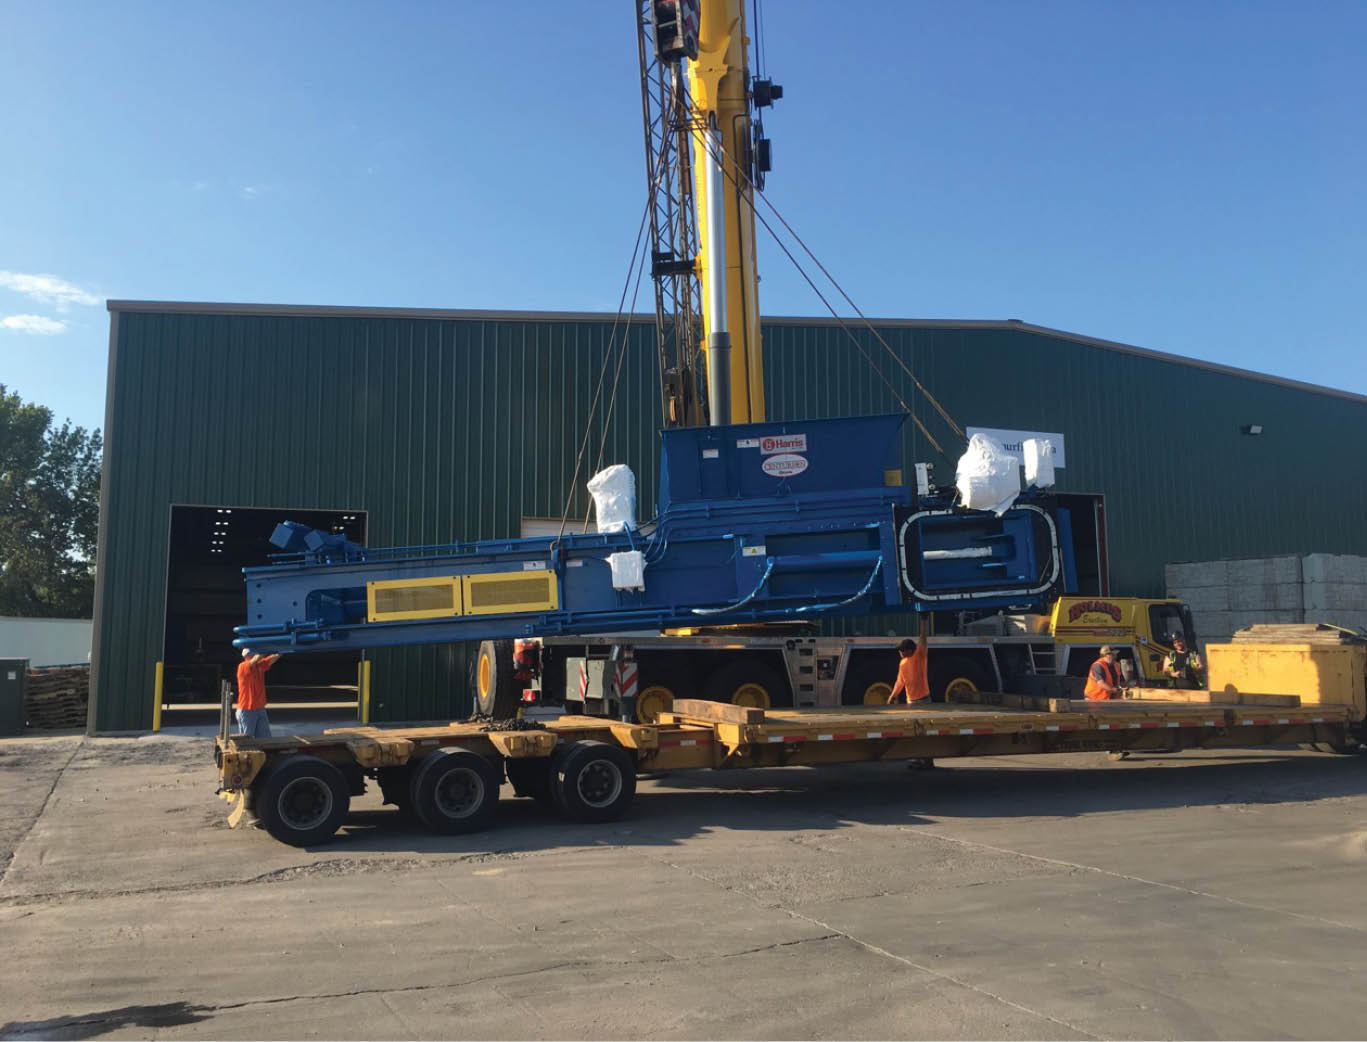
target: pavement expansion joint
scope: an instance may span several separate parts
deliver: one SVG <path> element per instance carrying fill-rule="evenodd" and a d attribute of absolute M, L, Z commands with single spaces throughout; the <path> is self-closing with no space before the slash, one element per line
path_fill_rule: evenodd
<path fill-rule="evenodd" d="M 733 888 L 701 872 L 659 857 L 651 857 L 655 862 L 686 874 L 725 892 L 742 897 L 760 906 L 777 910 L 790 917 L 825 930 L 833 937 L 843 938 L 869 952 L 977 994 L 1028 1015 L 1065 1028 L 1083 1038 L 1099 1040 L 1102 1036 L 1096 1035 L 1070 1022 L 1024 1005 L 973 983 L 897 954 L 834 925 L 785 906 L 765 903 L 758 897 L 743 890 Z"/>
<path fill-rule="evenodd" d="M 36 813 L 12 848 L 13 852 L 0 871 L 0 887 L 4 884 L 15 858 L 46 811 L 53 794 L 68 768 L 86 743 L 83 736 L 75 744 L 70 754 L 57 770 L 49 787 Z"/>
<path fill-rule="evenodd" d="M 901 831 L 929 839 L 982 851 L 988 851 L 1078 871 L 1095 873 L 1151 887 L 1164 889 L 1194 897 L 1217 901 L 1262 912 L 1308 921 L 1361 933 L 1365 929 L 1355 924 L 1245 901 L 1219 894 L 1103 868 L 991 845 L 958 837 L 937 835 L 913 828 L 899 827 Z"/>
<path fill-rule="evenodd" d="M 245 878 L 204 880 L 177 884 L 107 890 L 76 890 L 0 895 L 0 907 L 18 907 L 42 903 L 60 903 L 216 890 L 225 888 L 290 882 L 309 877 L 323 878 L 375 874 L 431 871 L 441 872 L 454 865 L 467 865 L 544 856 L 540 851 L 480 851 L 446 857 L 437 863 L 420 857 L 335 858 L 278 868 Z"/>

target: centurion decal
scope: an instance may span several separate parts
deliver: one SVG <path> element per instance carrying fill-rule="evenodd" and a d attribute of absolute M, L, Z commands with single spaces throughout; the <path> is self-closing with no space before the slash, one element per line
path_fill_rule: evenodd
<path fill-rule="evenodd" d="M 784 453 L 770 456 L 761 464 L 764 472 L 774 477 L 782 478 L 791 477 L 803 472 L 809 467 L 806 457 L 791 453 Z"/>

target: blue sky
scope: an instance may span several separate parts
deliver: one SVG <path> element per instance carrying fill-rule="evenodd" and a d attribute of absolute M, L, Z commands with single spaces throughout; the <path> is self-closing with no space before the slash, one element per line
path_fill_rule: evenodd
<path fill-rule="evenodd" d="M 102 424 L 108 321 L 104 298 L 614 311 L 645 197 L 632 3 L 472 0 L 431 3 L 0 3 L 0 382 L 88 427 Z M 1012 318 L 1367 393 L 1365 140 L 1367 4 L 1331 3 L 896 3 L 763 0 L 766 70 L 787 92 L 766 118 L 776 160 L 766 193 L 870 316 L 913 318 Z M 774 246 L 761 236 L 762 312 L 794 316 L 825 313 Z"/>

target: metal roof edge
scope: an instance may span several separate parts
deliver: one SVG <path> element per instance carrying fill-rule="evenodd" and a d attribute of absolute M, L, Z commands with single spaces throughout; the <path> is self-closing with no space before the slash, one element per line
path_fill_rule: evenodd
<path fill-rule="evenodd" d="M 619 319 L 617 313 L 437 308 L 372 307 L 348 305 L 307 305 L 120 300 L 109 299 L 105 304 L 111 313 L 208 314 L 297 317 L 396 318 L 537 321 L 609 322 Z M 915 319 L 869 318 L 868 324 L 879 327 L 941 329 L 991 329 L 1024 331 L 1112 351 L 1339 398 L 1367 404 L 1367 395 L 1340 389 L 1180 355 L 1012 319 Z M 761 323 L 785 326 L 838 326 L 855 324 L 855 320 L 829 317 L 761 316 Z M 654 314 L 631 314 L 632 322 L 654 322 Z"/>

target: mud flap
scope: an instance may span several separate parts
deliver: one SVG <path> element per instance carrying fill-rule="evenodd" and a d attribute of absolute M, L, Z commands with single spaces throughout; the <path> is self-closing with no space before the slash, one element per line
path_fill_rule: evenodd
<path fill-rule="evenodd" d="M 238 828 L 243 822 L 247 814 L 246 790 L 240 790 L 233 797 L 224 796 L 231 799 L 233 807 L 228 816 L 227 821 L 230 828 Z"/>

